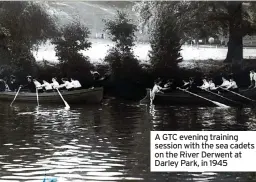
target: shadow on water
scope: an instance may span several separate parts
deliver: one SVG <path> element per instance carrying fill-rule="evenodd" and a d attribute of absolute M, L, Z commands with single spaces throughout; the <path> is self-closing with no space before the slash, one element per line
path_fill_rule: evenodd
<path fill-rule="evenodd" d="M 232 108 L 227 109 L 213 108 L 153 106 L 141 106 L 136 103 L 121 102 L 109 100 L 100 105 L 92 106 L 74 106 L 68 111 L 64 110 L 63 105 L 47 106 L 42 106 L 38 107 L 34 104 L 15 104 L 12 108 L 5 104 L 0 105 L 0 181 L 42 181 L 45 175 L 57 177 L 61 181 L 168 181 L 176 182 L 181 181 L 237 181 L 245 179 L 248 173 L 150 173 L 150 130 L 162 130 L 179 131 L 194 130 L 198 131 L 207 130 L 255 130 L 256 126 L 256 110 L 249 108 L 238 109 Z"/>

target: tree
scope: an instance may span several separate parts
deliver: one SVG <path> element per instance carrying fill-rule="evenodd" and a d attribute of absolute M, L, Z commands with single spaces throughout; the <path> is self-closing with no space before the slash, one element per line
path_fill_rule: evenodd
<path fill-rule="evenodd" d="M 152 50 L 149 53 L 149 55 L 151 63 L 153 70 L 157 76 L 159 76 L 167 78 L 173 75 L 177 69 L 178 64 L 182 59 L 180 54 L 181 46 L 180 41 L 181 43 L 181 38 L 178 32 L 179 31 L 177 26 L 175 25 L 177 24 L 176 19 L 172 14 L 168 13 L 169 12 L 163 9 L 161 10 L 163 11 L 158 12 L 157 16 L 160 17 L 152 25 L 151 37 L 150 41 L 151 47 Z"/>
<path fill-rule="evenodd" d="M 56 55 L 61 63 L 66 63 L 70 61 L 74 61 L 72 59 L 74 55 L 78 55 L 83 56 L 80 52 L 80 51 L 89 49 L 91 46 L 91 44 L 88 40 L 90 32 L 87 27 L 84 26 L 78 23 L 73 23 L 66 26 L 61 30 L 61 34 L 57 37 L 53 39 L 53 43 L 57 46 L 55 48 L 56 54 Z"/>
<path fill-rule="evenodd" d="M 135 33 L 137 29 L 136 25 L 134 25 L 125 12 L 117 11 L 117 15 L 115 19 L 113 20 L 105 20 L 104 19 L 106 28 L 105 29 L 113 42 L 115 42 L 115 46 L 109 50 L 108 55 L 105 57 L 105 61 L 109 63 L 112 70 L 112 74 L 114 79 L 117 80 L 127 80 L 134 81 L 137 79 L 138 73 L 140 68 L 138 60 L 135 57 L 133 53 L 132 48 L 134 46 L 135 38 Z M 133 72 L 131 75 L 131 70 L 133 70 Z"/>
<path fill-rule="evenodd" d="M 62 77 L 63 76 L 70 77 L 75 77 L 80 80 L 83 79 L 82 82 L 86 80 L 90 77 L 90 70 L 93 66 L 92 65 L 89 61 L 88 57 L 83 56 L 82 51 L 84 51 L 90 48 L 91 44 L 88 40 L 88 39 L 90 32 L 87 27 L 79 23 L 73 23 L 66 26 L 61 30 L 61 34 L 57 37 L 52 40 L 55 45 L 56 56 L 58 57 L 60 62 L 59 66 L 60 66 L 63 73 Z"/>
<path fill-rule="evenodd" d="M 149 22 L 155 21 L 161 17 L 153 16 L 158 12 L 163 10 L 163 6 L 169 6 L 169 13 L 173 15 L 177 20 L 177 24 L 180 28 L 178 30 L 184 40 L 192 37 L 196 38 L 203 32 L 211 31 L 207 35 L 228 35 L 229 39 L 228 47 L 228 51 L 226 59 L 226 62 L 232 62 L 236 64 L 240 64 L 243 58 L 243 49 L 242 40 L 243 36 L 254 33 L 255 29 L 255 22 L 253 16 L 253 14 L 247 4 L 240 2 L 227 1 L 225 2 L 208 2 L 210 1 L 202 2 L 181 1 L 179 2 L 145 2 L 137 4 L 136 7 L 145 24 L 152 25 Z"/>
<path fill-rule="evenodd" d="M 25 1 L 23 2 L 0 2 L 0 50 L 2 73 L 8 68 L 11 73 L 16 74 L 21 77 L 23 77 L 27 74 L 32 74 L 35 63 L 35 60 L 32 54 L 32 50 L 38 45 L 44 41 L 54 36 L 58 33 L 58 29 L 56 27 L 54 19 L 49 15 L 43 5 L 39 3 Z"/>
<path fill-rule="evenodd" d="M 119 11 L 117 11 L 117 15 L 115 19 L 113 20 L 105 20 L 104 19 L 106 28 L 105 29 L 110 37 L 112 41 L 116 43 L 116 48 L 123 52 L 130 52 L 132 48 L 133 45 L 134 47 L 135 37 L 135 32 L 137 31 L 137 27 L 130 21 L 132 20 L 127 18 L 128 16 L 125 12 Z"/>

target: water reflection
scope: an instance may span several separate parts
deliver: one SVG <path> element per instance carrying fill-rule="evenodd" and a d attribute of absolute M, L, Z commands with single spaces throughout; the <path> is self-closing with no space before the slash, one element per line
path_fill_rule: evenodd
<path fill-rule="evenodd" d="M 245 174 L 234 173 L 230 174 L 220 173 L 151 173 L 149 168 L 150 160 L 149 145 L 150 147 L 150 130 L 255 130 L 256 110 L 251 108 L 229 109 L 212 108 L 156 106 L 152 104 L 150 107 L 140 106 L 136 103 L 124 103 L 110 101 L 97 106 L 82 106 L 73 107 L 68 111 L 61 106 L 42 106 L 36 107 L 35 104 L 16 104 L 12 108 L 5 104 L 0 105 L 0 181 L 39 181 L 43 179 L 45 175 L 58 177 L 62 181 L 138 181 L 142 180 L 147 181 L 209 181 L 224 180 L 236 181 L 236 179 L 244 179 Z"/>

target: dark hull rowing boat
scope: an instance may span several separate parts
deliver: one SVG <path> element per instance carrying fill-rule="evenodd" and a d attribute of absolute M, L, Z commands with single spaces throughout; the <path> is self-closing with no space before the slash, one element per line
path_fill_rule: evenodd
<path fill-rule="evenodd" d="M 99 103 L 102 101 L 103 97 L 103 90 L 102 86 L 97 88 L 91 89 L 85 89 L 70 91 L 61 91 L 61 93 L 64 98 L 68 103 L 75 104 L 94 104 Z M 58 93 L 58 92 L 54 91 L 56 92 L 41 93 L 37 94 L 39 95 L 39 103 L 63 103 L 63 102 Z M 20 92 L 17 97 L 15 101 L 16 102 L 32 102 L 36 103 L 37 101 L 36 93 Z M 0 101 L 10 101 L 10 102 L 14 99 L 16 92 L 0 92 Z"/>
<path fill-rule="evenodd" d="M 189 105 L 216 106 L 215 104 L 206 100 L 188 93 L 178 90 L 176 90 L 169 93 L 163 93 L 165 94 L 159 93 L 155 94 L 155 98 L 153 102 L 154 104 L 158 104 L 179 105 Z M 212 94 L 205 91 L 200 90 L 196 92 L 192 92 L 202 97 L 228 105 L 234 105 L 249 104 L 253 103 L 251 101 L 244 98 L 236 95 L 232 93 L 226 91 L 221 93 L 222 97 Z M 248 90 L 240 90 L 238 93 L 244 96 L 254 100 L 256 99 L 256 88 Z M 150 89 L 147 89 L 147 95 L 139 102 L 142 104 L 149 104 L 150 102 Z M 231 100 L 227 100 L 230 99 L 234 101 L 236 102 L 229 101 Z M 226 99 L 222 98 L 224 97 L 228 98 L 229 99 Z"/>

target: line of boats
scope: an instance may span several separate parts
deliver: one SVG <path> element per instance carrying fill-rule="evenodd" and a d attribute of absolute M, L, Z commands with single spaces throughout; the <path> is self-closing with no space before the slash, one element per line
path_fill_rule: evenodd
<path fill-rule="evenodd" d="M 94 87 L 96 88 L 84 89 L 69 91 L 65 90 L 61 91 L 61 95 L 66 99 L 64 100 L 71 104 L 96 104 L 101 102 L 103 98 L 103 87 Z M 48 92 L 38 93 L 38 97 L 40 101 L 40 103 L 49 103 L 47 104 L 56 103 L 63 103 L 63 101 L 58 92 L 54 92 Z M 15 99 L 15 102 L 32 102 L 37 103 L 37 93 L 23 92 L 19 92 L 19 93 Z M 14 98 L 16 94 L 16 92 L 0 92 L 0 101 L 9 101 L 11 102 Z"/>
<path fill-rule="evenodd" d="M 156 93 L 152 104 L 184 105 L 209 106 L 219 106 L 218 103 L 230 106 L 238 106 L 251 104 L 255 104 L 256 94 L 256 88 L 252 88 L 254 89 L 241 90 L 237 93 L 226 92 L 222 92 L 219 94 L 204 90 L 200 90 L 196 93 L 190 92 L 186 90 L 180 89 L 174 90 L 169 93 Z M 103 99 L 103 95 L 104 87 L 96 87 L 92 89 L 85 89 L 70 91 L 62 91 L 61 93 L 67 102 L 71 104 L 96 104 L 100 103 Z M 57 103 L 61 104 L 63 101 L 57 92 L 47 92 L 43 93 L 38 93 L 40 103 L 46 103 L 50 104 L 53 103 Z M 17 96 L 15 102 L 37 102 L 37 97 L 36 93 L 20 92 Z M 0 92 L 0 101 L 12 101 L 16 94 L 16 92 Z M 151 100 L 150 93 L 151 89 L 148 88 L 146 95 L 141 101 L 140 99 L 140 104 L 150 104 Z"/>
<path fill-rule="evenodd" d="M 205 90 L 199 90 L 199 91 L 195 93 L 182 89 L 173 90 L 172 92 L 168 93 L 156 93 L 153 101 L 152 102 L 154 104 L 158 104 L 179 105 L 186 105 L 207 106 L 224 106 L 222 105 L 231 106 L 237 106 L 250 105 L 255 103 L 256 95 L 256 88 L 252 88 L 254 89 L 241 90 L 241 88 L 238 93 L 230 91 L 224 91 L 220 93 L 220 94 Z M 147 89 L 147 93 L 145 97 L 140 101 L 140 104 L 151 104 L 151 99 L 150 95 L 151 93 L 151 89 Z"/>

